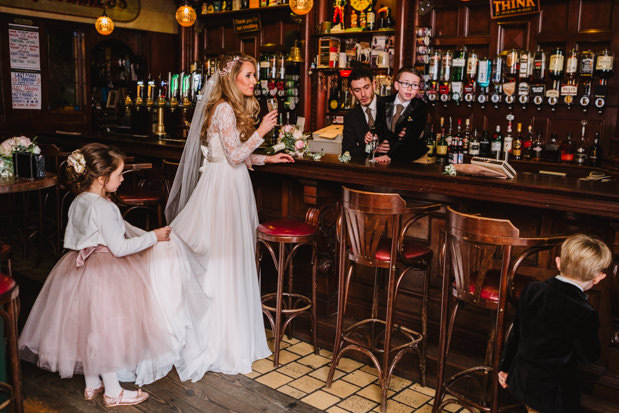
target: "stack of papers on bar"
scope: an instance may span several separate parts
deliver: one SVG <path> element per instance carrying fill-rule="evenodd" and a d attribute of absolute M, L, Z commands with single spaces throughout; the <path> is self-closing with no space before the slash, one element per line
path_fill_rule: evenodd
<path fill-rule="evenodd" d="M 329 139 L 333 140 L 337 138 L 341 139 L 343 132 L 343 125 L 338 125 L 334 124 L 316 131 L 312 133 L 312 136 L 315 140 L 316 138 Z"/>

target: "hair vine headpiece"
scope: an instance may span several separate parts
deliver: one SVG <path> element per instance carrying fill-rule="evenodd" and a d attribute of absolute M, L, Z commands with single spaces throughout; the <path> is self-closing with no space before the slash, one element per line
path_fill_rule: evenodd
<path fill-rule="evenodd" d="M 67 159 L 67 163 L 72 167 L 77 174 L 81 174 L 85 173 L 86 169 L 86 164 L 85 159 L 83 155 L 80 150 L 75 150 L 69 155 Z"/>
<path fill-rule="evenodd" d="M 232 68 L 236 62 L 240 60 L 240 56 L 236 55 L 238 56 L 234 56 L 225 66 L 225 67 L 220 70 L 221 74 L 225 76 L 231 73 L 232 69 Z"/>

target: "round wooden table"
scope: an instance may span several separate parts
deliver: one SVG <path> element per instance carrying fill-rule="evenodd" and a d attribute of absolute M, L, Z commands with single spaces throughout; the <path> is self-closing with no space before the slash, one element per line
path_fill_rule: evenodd
<path fill-rule="evenodd" d="M 38 191 L 39 223 L 39 237 L 42 243 L 44 239 L 44 229 L 43 202 L 40 190 L 53 187 L 57 185 L 58 179 L 57 174 L 50 172 L 46 172 L 46 176 L 44 178 L 36 179 L 27 179 L 12 177 L 4 178 L 0 178 L 0 194 L 23 193 L 34 191 Z M 24 231 L 26 231 L 27 225 L 28 209 L 24 206 L 23 210 L 24 222 Z"/>

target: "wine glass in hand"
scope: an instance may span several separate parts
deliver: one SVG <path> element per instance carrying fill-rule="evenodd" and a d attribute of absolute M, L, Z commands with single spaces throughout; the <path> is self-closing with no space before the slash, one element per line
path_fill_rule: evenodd
<path fill-rule="evenodd" d="M 268 110 L 269 112 L 278 110 L 278 100 L 275 98 L 268 98 L 266 101 Z"/>

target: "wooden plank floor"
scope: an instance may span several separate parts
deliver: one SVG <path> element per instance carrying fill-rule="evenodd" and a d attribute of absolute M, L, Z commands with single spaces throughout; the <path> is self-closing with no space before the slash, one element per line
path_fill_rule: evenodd
<path fill-rule="evenodd" d="M 216 373 L 208 373 L 198 382 L 181 382 L 174 371 L 162 379 L 143 388 L 150 393 L 150 398 L 140 405 L 113 409 L 124 412 L 146 412 L 150 413 L 169 412 L 185 413 L 196 412 L 222 413 L 227 412 L 249 413 L 266 412 L 270 413 L 285 412 L 312 413 L 321 411 L 242 375 L 227 375 Z M 27 362 L 22 362 L 21 366 L 24 386 L 25 411 L 35 413 L 94 412 L 110 412 L 104 407 L 101 396 L 92 401 L 84 401 L 83 396 L 84 383 L 83 376 L 75 376 L 70 379 L 61 379 L 57 374 L 42 370 Z M 124 384 L 128 388 L 134 387 Z"/>

